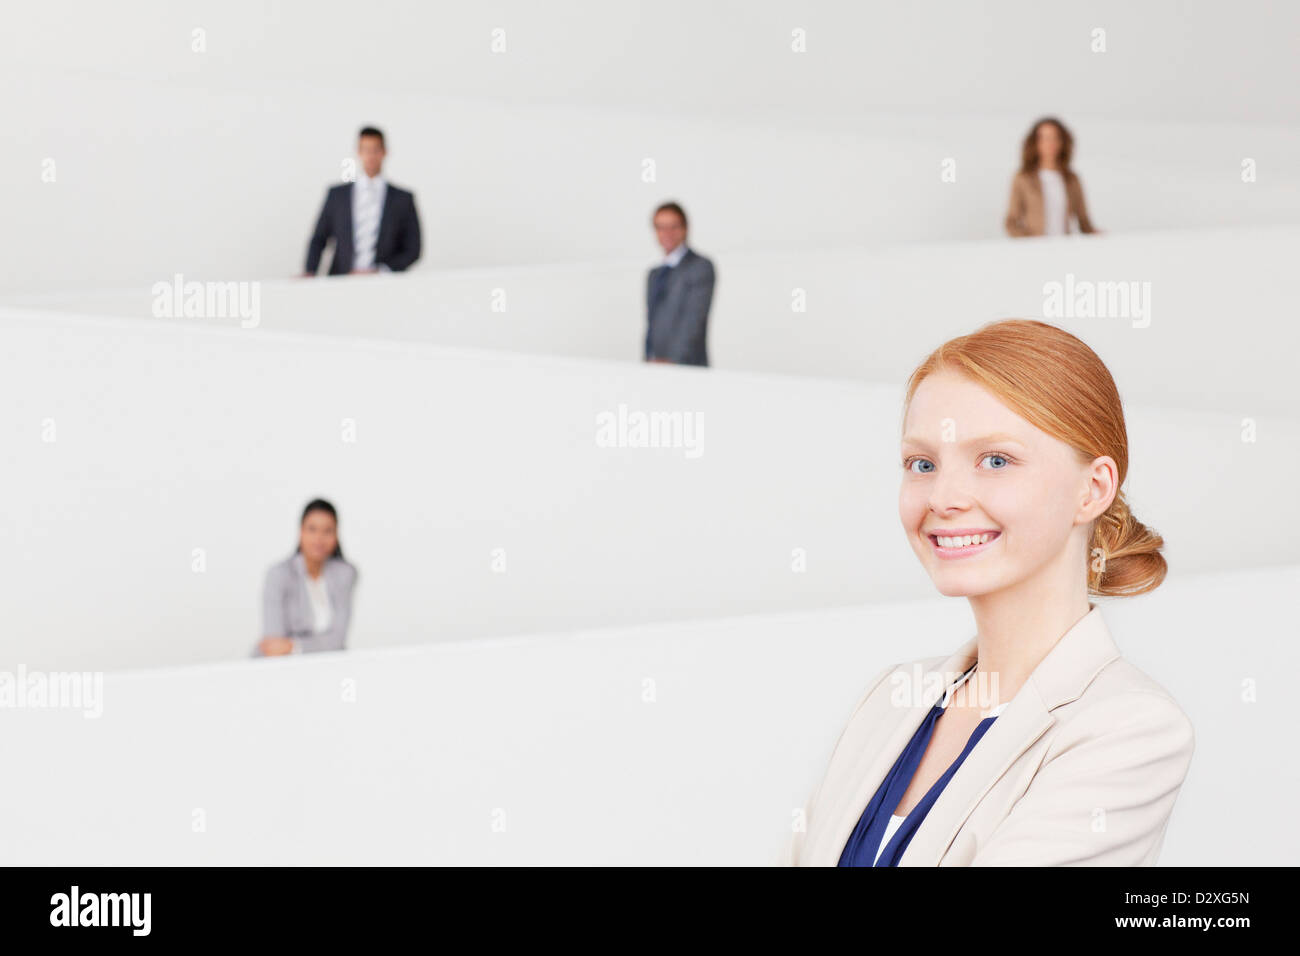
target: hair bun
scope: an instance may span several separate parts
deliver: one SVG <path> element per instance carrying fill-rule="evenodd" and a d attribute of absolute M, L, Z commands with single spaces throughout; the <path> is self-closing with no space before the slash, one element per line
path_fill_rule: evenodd
<path fill-rule="evenodd" d="M 1087 553 L 1081 560 L 1089 593 L 1100 595 L 1133 595 L 1150 591 L 1162 582 L 1167 572 L 1161 536 L 1134 518 L 1123 494 L 1128 468 L 1128 438 L 1121 398 L 1111 373 L 1096 353 L 1082 340 L 1059 327 L 1038 320 L 1008 319 L 988 323 L 972 333 L 951 339 L 932 351 L 913 372 L 908 381 L 904 405 L 905 415 L 922 380 L 941 370 L 959 375 L 983 388 L 1035 428 L 1071 447 L 1076 464 L 1087 469 L 1102 455 L 1114 460 L 1116 496 L 1105 513 L 1094 520 Z M 1071 533 L 1072 563 L 1079 561 L 1077 536 Z M 1073 495 L 1073 485 L 1059 489 L 1061 494 Z"/>
<path fill-rule="evenodd" d="M 1097 519 L 1090 548 L 1089 569 L 1089 592 L 1103 596 L 1129 596 L 1149 592 L 1161 584 L 1167 573 L 1167 564 L 1161 552 L 1164 542 L 1159 533 L 1135 519 L 1122 491 L 1116 495 L 1110 507 Z"/>

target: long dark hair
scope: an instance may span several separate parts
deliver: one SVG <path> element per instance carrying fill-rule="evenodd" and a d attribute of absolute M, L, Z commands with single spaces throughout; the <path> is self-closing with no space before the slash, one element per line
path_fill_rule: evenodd
<path fill-rule="evenodd" d="M 337 533 L 338 516 L 335 508 L 330 502 L 323 499 L 314 499 L 305 506 L 300 521 L 300 529 L 309 514 L 318 511 L 326 513 L 336 521 L 336 546 L 331 556 L 335 558 L 343 559 L 343 554 Z M 301 545 L 300 540 L 295 552 L 301 552 Z"/>
<path fill-rule="evenodd" d="M 1061 148 L 1057 159 L 1057 163 L 1064 176 L 1068 179 L 1071 173 L 1070 164 L 1074 143 L 1073 136 L 1061 121 L 1054 117 L 1043 117 L 1035 122 L 1026 137 L 1022 145 L 1022 161 L 1021 172 L 1032 173 L 1038 169 L 1040 159 L 1038 154 L 1037 135 L 1040 128 L 1047 123 L 1055 126 L 1061 139 Z"/>

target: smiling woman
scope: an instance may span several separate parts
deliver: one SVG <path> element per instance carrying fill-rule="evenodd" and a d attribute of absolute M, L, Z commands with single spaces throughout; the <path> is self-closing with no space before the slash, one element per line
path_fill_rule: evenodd
<path fill-rule="evenodd" d="M 1004 320 L 945 343 L 928 356 L 908 380 L 903 426 L 899 515 L 909 543 L 941 594 L 968 599 L 978 632 L 952 654 L 888 667 L 870 682 L 804 811 L 804 829 L 790 840 L 786 862 L 798 865 L 1153 865 L 1158 855 L 1168 820 L 1194 751 L 1194 731 L 1186 715 L 1165 689 L 1122 657 L 1090 595 L 1136 595 L 1158 587 L 1166 573 L 1160 536 L 1135 519 L 1122 492 L 1129 453 L 1122 404 L 1110 372 L 1089 346 L 1059 328 L 1033 320 Z"/>
<path fill-rule="evenodd" d="M 267 572 L 263 593 L 263 636 L 254 649 L 254 656 L 277 656 L 295 653 L 344 650 L 346 644 L 358 571 L 344 558 L 338 535 L 338 516 L 333 504 L 322 499 L 314 499 L 305 506 L 300 523 L 299 542 L 295 554 L 271 567 Z"/>
<path fill-rule="evenodd" d="M 1087 573 L 1088 588 L 1097 595 L 1138 594 L 1156 588 L 1167 572 L 1160 537 L 1134 518 L 1122 490 L 1128 467 L 1128 444 L 1122 404 L 1111 374 L 1095 353 L 1083 341 L 1047 323 L 1009 319 L 951 341 L 934 351 L 913 373 L 907 387 L 903 464 L 907 470 L 900 494 L 900 515 L 916 552 L 943 594 L 948 580 L 934 575 L 933 557 L 965 557 L 981 550 L 944 549 L 935 538 L 991 533 L 999 541 L 1005 526 L 997 521 L 973 526 L 959 515 L 993 518 L 992 511 L 1029 533 L 1002 542 L 1003 548 L 1016 548 L 1001 574 L 1047 569 L 1051 558 L 1068 552 Z M 969 498 L 973 508 L 944 500 L 944 495 Z"/>

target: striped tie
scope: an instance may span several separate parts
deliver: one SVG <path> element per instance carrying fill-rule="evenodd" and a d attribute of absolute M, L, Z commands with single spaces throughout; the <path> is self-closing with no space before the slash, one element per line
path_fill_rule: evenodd
<path fill-rule="evenodd" d="M 378 200 L 378 187 L 373 183 L 363 185 L 359 182 L 356 188 L 361 189 L 355 215 L 354 230 L 354 269 L 368 269 L 374 267 L 376 246 L 379 231 L 381 211 Z"/>

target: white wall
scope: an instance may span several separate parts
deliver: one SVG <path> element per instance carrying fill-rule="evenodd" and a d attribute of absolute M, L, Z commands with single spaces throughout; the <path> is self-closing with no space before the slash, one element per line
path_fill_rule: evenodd
<path fill-rule="evenodd" d="M 1070 114 L 1088 108 L 1129 120 L 1274 123 L 1294 121 L 1300 111 L 1300 93 L 1293 85 L 1293 41 L 1300 19 L 1295 7 L 1266 0 L 1240 0 L 1229 18 L 1216 0 L 1098 0 L 1081 9 L 1022 0 L 985 4 L 938 0 L 915 6 L 773 0 L 631 0 L 613 5 L 602 0 L 495 0 L 490 5 L 464 0 L 378 0 L 374 19 L 348 19 L 341 0 L 202 0 L 182 8 L 165 0 L 141 0 L 112 11 L 90 0 L 55 0 L 14 10 L 4 52 L 22 66 L 118 73 L 197 86 L 303 85 L 322 91 L 407 89 L 426 94 L 464 88 L 507 102 L 567 102 L 679 112 L 842 114 L 868 109 L 915 115 L 937 108 L 960 114 L 1002 103 L 1015 112 L 1036 112 L 1045 103 Z M 191 54 L 190 30 L 200 25 L 209 31 L 206 58 Z M 494 57 L 489 46 L 494 28 L 505 30 L 508 52 Z M 796 27 L 805 31 L 807 55 L 790 55 Z M 1095 52 L 1093 32 L 1102 23 L 1106 31 L 1106 52 Z"/>
<path fill-rule="evenodd" d="M 1012 316 L 1046 318 L 1085 339 L 1105 360 L 1126 400 L 1252 417 L 1264 413 L 1300 414 L 1293 378 L 1294 356 L 1300 352 L 1300 324 L 1285 318 L 1294 313 L 1292 267 L 1300 258 L 1300 227 L 1276 227 L 1018 241 L 924 243 L 724 255 L 717 258 L 718 284 L 710 322 L 710 360 L 718 368 L 900 384 L 936 345 L 991 320 Z M 397 276 L 273 281 L 260 284 L 257 333 L 271 330 L 510 350 L 516 352 L 639 361 L 644 340 L 644 274 L 638 261 L 540 267 L 503 267 Z M 1079 282 L 1135 282 L 1143 297 L 1143 311 L 1126 318 L 1077 318 L 1050 314 L 1044 293 L 1046 283 L 1064 283 L 1070 274 Z M 148 318 L 152 313 L 151 283 L 117 291 L 12 297 L 9 301 L 45 310 Z M 803 290 L 805 311 L 794 312 L 794 290 Z M 217 327 L 236 328 L 237 318 L 211 319 Z M 168 318 L 171 325 L 205 320 Z"/>
<path fill-rule="evenodd" d="M 773 860 L 870 676 L 887 664 L 949 653 L 974 633 L 965 601 L 937 601 L 575 633 L 108 675 L 103 682 L 102 717 L 86 719 L 80 710 L 14 710 L 6 713 L 5 763 L 21 770 L 21 784 L 0 788 L 0 853 L 13 865 L 569 864 L 762 865 Z M 1261 571 L 1173 578 L 1151 595 L 1102 603 L 1120 650 L 1174 696 L 1196 727 L 1196 754 L 1168 827 L 1162 865 L 1288 865 L 1300 854 L 1296 827 L 1287 825 L 1293 795 L 1290 766 L 1275 746 L 1292 708 L 1284 684 L 1300 665 L 1296 641 L 1279 639 L 1300 565 Z M 1230 827 L 1224 825 L 1225 808 L 1244 808 Z"/>
<path fill-rule="evenodd" d="M 1291 864 L 1300 850 L 1278 735 L 1288 724 L 1280 681 L 1297 670 L 1293 606 L 1300 546 L 1278 528 L 1276 493 L 1300 467 L 1300 410 L 1292 386 L 1298 335 L 1290 281 L 1300 242 L 1300 94 L 1293 49 L 1300 6 L 1189 0 L 895 4 L 579 0 L 352 4 L 298 0 L 51 2 L 6 9 L 0 40 L 6 228 L 0 230 L 0 581 L 5 582 L 0 668 L 106 670 L 103 715 L 6 708 L 3 755 L 22 785 L 0 787 L 0 858 L 14 864 L 367 863 L 764 863 L 775 854 L 868 676 L 884 663 L 950 651 L 972 630 L 964 602 L 937 601 L 896 526 L 898 386 L 928 348 L 989 318 L 1041 315 L 1043 282 L 1064 277 L 1153 283 L 1153 324 L 1056 319 L 1102 353 L 1127 400 L 1134 510 L 1165 535 L 1172 576 L 1156 594 L 1106 605 L 1120 647 L 1175 695 L 1197 725 L 1197 754 L 1167 837 L 1164 864 Z M 389 177 L 418 194 L 426 254 L 410 276 L 293 283 L 321 197 L 371 122 L 390 134 Z M 263 569 L 291 551 L 302 502 L 318 494 L 340 505 L 343 544 L 362 572 L 348 653 L 251 662 Z M 720 265 L 710 371 L 640 367 L 643 269 L 655 259 L 647 213 L 670 196 L 691 211 L 691 241 Z M 1030 120 L 1059 113 L 1079 137 L 1076 164 L 1103 237 L 1014 244 L 1000 235 L 1007 186 Z M 149 287 L 178 273 L 199 280 L 265 280 L 263 326 L 148 318 Z M 617 406 L 703 414 L 703 454 L 596 447 L 594 417 Z M 808 312 L 790 312 L 793 288 L 808 290 Z M 509 295 L 507 314 L 487 307 L 496 288 Z M 807 573 L 791 573 L 793 549 L 807 553 Z"/>
<path fill-rule="evenodd" d="M 258 634 L 260 587 L 265 568 L 293 550 L 301 505 L 320 494 L 340 506 L 342 546 L 362 571 L 350 644 L 357 648 L 539 631 L 802 609 L 931 595 L 932 589 L 901 534 L 896 512 L 901 387 L 590 361 L 135 320 L 0 316 L 6 348 L 0 355 L 0 465 L 7 491 L 0 501 L 0 580 L 16 583 L 6 596 L 7 634 L 0 663 L 35 667 L 124 668 L 228 659 L 247 653 Z M 1260 484 L 1300 470 L 1300 421 L 1260 413 L 1257 442 L 1243 442 L 1240 414 L 1133 407 L 1128 410 L 1131 457 L 1128 490 L 1138 516 L 1165 534 L 1170 562 L 1179 573 L 1296 562 L 1300 548 L 1293 536 L 1260 532 L 1276 524 L 1276 505 Z M 631 410 L 691 413 L 703 421 L 699 458 L 686 449 L 597 447 L 596 416 L 624 404 Z M 506 573 L 493 572 L 493 550 L 505 549 Z M 795 548 L 806 555 L 806 573 L 792 573 Z M 205 571 L 193 573 L 193 549 L 204 550 Z M 343 441 L 344 419 L 355 421 L 356 442 Z"/>
<path fill-rule="evenodd" d="M 661 199 L 679 197 L 691 213 L 693 242 L 715 254 L 809 245 L 1000 236 L 1008 187 L 1025 129 L 1043 112 L 1061 113 L 1078 136 L 1077 162 L 1097 224 L 1113 232 L 1300 222 L 1300 104 L 1287 37 L 1296 35 L 1298 12 L 1277 5 L 1227 17 L 1213 4 L 1107 5 L 1108 52 L 1088 52 L 1094 15 L 1029 3 L 993 6 L 952 2 L 920 12 L 877 5 L 569 3 L 570 18 L 527 3 L 378 6 L 373 33 L 345 5 L 282 3 L 132 6 L 133 12 L 86 2 L 31 5 L 11 11 L 0 49 L 9 134 L 0 162 L 10 228 L 0 233 L 0 291 L 41 291 L 155 280 L 180 272 L 216 279 L 284 277 L 297 272 L 326 186 L 338 181 L 360 125 L 376 122 L 389 133 L 391 179 L 416 191 L 425 229 L 424 268 L 654 257 L 648 214 Z M 789 51 L 794 27 L 810 31 L 807 54 Z M 490 54 L 491 29 L 507 29 L 507 53 Z M 206 29 L 206 53 L 190 51 L 194 28 Z M 956 182 L 940 181 L 940 163 L 955 160 Z M 1255 161 L 1257 181 L 1242 183 L 1242 160 Z M 644 159 L 655 160 L 655 181 L 642 181 Z"/>

